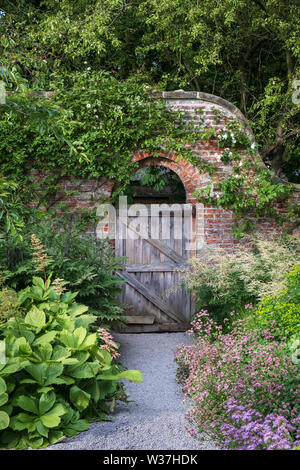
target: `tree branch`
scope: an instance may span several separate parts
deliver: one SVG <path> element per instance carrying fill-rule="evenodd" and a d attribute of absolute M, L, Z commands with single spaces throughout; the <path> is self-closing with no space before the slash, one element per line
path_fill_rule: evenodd
<path fill-rule="evenodd" d="M 261 8 L 266 14 L 267 12 L 267 11 L 265 7 L 261 2 L 260 0 L 252 0 L 255 4 Z"/>
<path fill-rule="evenodd" d="M 295 136 L 300 131 L 300 127 L 299 127 L 282 137 L 281 137 L 280 141 L 275 144 L 268 149 L 262 156 L 263 161 L 266 157 L 267 157 L 279 147 L 283 144 L 283 142 Z"/>

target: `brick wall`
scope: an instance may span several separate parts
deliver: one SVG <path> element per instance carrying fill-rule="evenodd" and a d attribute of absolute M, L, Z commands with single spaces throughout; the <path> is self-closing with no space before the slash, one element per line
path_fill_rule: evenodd
<path fill-rule="evenodd" d="M 190 163 L 184 160 L 178 160 L 176 154 L 170 152 L 166 153 L 162 152 L 159 158 L 152 158 L 149 154 L 137 152 L 133 154 L 133 159 L 138 162 L 140 168 L 153 165 L 165 166 L 175 172 L 181 179 L 186 190 L 186 202 L 196 205 L 196 218 L 195 222 L 197 243 L 199 250 L 203 245 L 218 246 L 230 251 L 239 243 L 232 235 L 232 213 L 221 208 L 216 208 L 198 203 L 192 193 L 197 189 L 206 186 L 210 181 L 209 175 L 201 173 Z M 196 126 L 200 124 L 200 116 L 204 121 L 200 126 L 213 126 L 219 129 L 225 129 L 229 119 L 238 119 L 243 124 L 248 135 L 254 140 L 251 129 L 242 113 L 232 104 L 221 98 L 204 93 L 196 92 L 185 92 L 180 90 L 175 92 L 165 92 L 157 94 L 166 100 L 166 106 L 185 111 L 187 119 L 193 122 Z M 74 178 L 66 179 L 60 181 L 61 190 L 56 197 L 58 201 L 63 201 L 73 208 L 93 208 L 100 197 L 109 198 L 113 189 L 113 184 L 104 178 L 96 180 L 80 180 Z M 221 162 L 222 149 L 219 149 L 217 139 L 187 145 L 199 158 L 218 166 L 218 176 L 226 177 L 231 171 L 230 165 L 226 165 Z M 259 226 L 259 230 L 265 233 L 273 232 L 280 233 L 280 229 L 268 220 L 263 218 L 254 221 Z M 300 191 L 295 189 L 293 200 L 300 202 Z M 214 110 L 219 111 L 222 116 L 216 124 Z M 76 191 L 71 195 L 64 197 L 65 191 Z M 284 211 L 286 206 L 278 205 L 278 210 Z M 202 110 L 201 116 L 196 112 Z"/>

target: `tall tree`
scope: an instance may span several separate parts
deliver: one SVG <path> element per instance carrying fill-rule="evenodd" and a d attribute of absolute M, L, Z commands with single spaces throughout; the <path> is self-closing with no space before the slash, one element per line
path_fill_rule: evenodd
<path fill-rule="evenodd" d="M 139 81 L 166 90 L 181 88 L 205 91 L 222 96 L 237 105 L 251 121 L 262 155 L 266 162 L 277 174 L 295 182 L 300 181 L 299 105 L 291 99 L 300 75 L 300 0 L 77 0 L 46 1 L 42 0 L 0 0 L 0 8 L 3 12 L 0 19 L 1 59 L 3 65 L 14 67 L 37 89 L 55 88 L 59 81 L 59 74 L 64 76 L 73 71 L 82 71 L 90 67 L 95 71 L 108 71 L 121 81 L 133 76 Z"/>

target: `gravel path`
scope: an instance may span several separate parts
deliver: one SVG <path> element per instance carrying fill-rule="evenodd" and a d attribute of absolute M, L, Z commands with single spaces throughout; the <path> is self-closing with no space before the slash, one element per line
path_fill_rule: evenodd
<path fill-rule="evenodd" d="M 121 343 L 121 354 L 123 364 L 129 369 L 139 369 L 143 374 L 143 383 L 126 383 L 127 392 L 134 401 L 128 404 L 119 403 L 116 408 L 114 422 L 104 422 L 92 423 L 89 430 L 73 438 L 49 447 L 47 449 L 79 449 L 128 450 L 136 449 L 149 450 L 189 450 L 214 449 L 213 443 L 208 442 L 202 443 L 189 437 L 185 427 L 186 423 L 185 419 L 186 409 L 183 403 L 184 397 L 175 379 L 176 365 L 173 360 L 173 352 L 180 343 L 189 343 L 190 339 L 185 333 L 171 333 L 149 334 L 123 334 L 115 335 L 115 339 Z"/>

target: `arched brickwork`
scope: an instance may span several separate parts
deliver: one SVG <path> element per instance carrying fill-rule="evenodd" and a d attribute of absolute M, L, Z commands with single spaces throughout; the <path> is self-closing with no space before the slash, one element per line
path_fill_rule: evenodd
<path fill-rule="evenodd" d="M 194 198 L 193 194 L 196 189 L 200 187 L 201 183 L 201 176 L 198 169 L 196 168 L 190 163 L 183 159 L 179 160 L 176 154 L 172 153 L 164 154 L 160 157 L 151 157 L 146 153 L 135 153 L 134 158 L 139 164 L 139 169 L 148 166 L 163 166 L 173 171 L 178 175 L 182 182 L 185 188 L 186 192 L 186 203 L 196 203 L 196 199 Z"/>
<path fill-rule="evenodd" d="M 211 182 L 210 177 L 184 159 L 179 159 L 175 153 L 163 151 L 159 157 L 151 157 L 148 153 L 136 152 L 133 155 L 133 160 L 138 162 L 139 168 L 155 165 L 164 166 L 175 172 L 181 180 L 186 190 L 186 202 L 195 205 L 196 209 L 195 231 L 198 247 L 200 251 L 203 245 L 211 245 L 224 248 L 232 251 L 237 243 L 232 234 L 232 213 L 221 208 L 197 203 L 193 193 L 198 189 L 205 186 Z M 175 110 L 179 109 L 185 112 L 187 119 L 196 126 L 200 124 L 198 111 L 201 110 L 202 125 L 213 127 L 220 130 L 226 129 L 228 121 L 232 119 L 238 119 L 243 125 L 250 138 L 254 140 L 252 131 L 245 117 L 234 105 L 223 99 L 206 93 L 196 92 L 186 92 L 180 90 L 173 92 L 165 92 L 156 94 L 165 100 L 166 106 Z M 88 180 L 82 179 L 79 183 L 73 178 L 67 178 L 61 185 L 61 194 L 70 190 L 78 190 L 75 194 L 64 199 L 67 204 L 74 208 L 93 208 L 99 198 L 104 196 L 108 202 L 113 190 L 114 184 L 104 178 L 96 180 Z M 188 149 L 192 150 L 196 158 L 203 160 L 217 167 L 216 172 L 218 177 L 226 177 L 232 171 L 230 165 L 225 165 L 221 160 L 223 149 L 219 148 L 217 139 L 213 138 L 209 141 L 192 143 L 185 145 Z M 270 220 L 254 220 L 261 232 L 280 231 L 278 227 L 274 226 Z M 300 193 L 294 193 L 295 200 L 300 199 Z M 215 111 L 219 112 L 220 118 L 216 121 Z M 295 191 L 299 190 L 295 184 Z"/>

